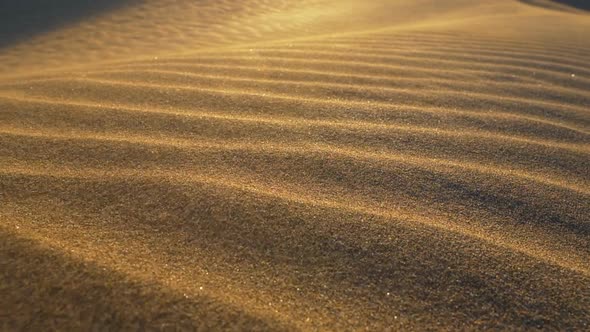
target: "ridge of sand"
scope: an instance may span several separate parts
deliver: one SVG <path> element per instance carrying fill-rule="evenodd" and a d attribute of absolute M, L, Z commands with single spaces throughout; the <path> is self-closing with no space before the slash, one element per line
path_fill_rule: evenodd
<path fill-rule="evenodd" d="M 102 11 L 0 48 L 0 313 L 0 327 L 7 329 L 95 329 L 314 330 L 536 329 L 583 330 L 590 328 L 590 44 L 590 15 L 550 1 L 511 1 L 423 0 L 409 1 L 305 0 L 199 1 L 145 0 Z"/>

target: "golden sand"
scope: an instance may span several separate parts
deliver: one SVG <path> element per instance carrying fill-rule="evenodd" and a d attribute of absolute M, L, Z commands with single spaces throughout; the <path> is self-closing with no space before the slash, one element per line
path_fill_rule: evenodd
<path fill-rule="evenodd" d="M 72 0 L 58 0 L 51 9 L 37 0 L 22 1 L 40 12 L 4 8 L 0 51 L 0 330 L 357 330 L 590 329 L 590 15 L 584 1 L 514 0 L 305 0 L 193 1 L 151 0 L 108 1 L 90 8 L 72 6 Z M 10 19 L 17 10 L 26 20 Z"/>

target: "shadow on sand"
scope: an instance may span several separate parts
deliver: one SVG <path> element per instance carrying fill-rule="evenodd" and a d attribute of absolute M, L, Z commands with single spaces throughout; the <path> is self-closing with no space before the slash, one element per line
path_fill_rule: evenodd
<path fill-rule="evenodd" d="M 16 1 L 0 1 L 0 49 L 9 45 L 32 37 L 38 34 L 53 30 L 84 19 L 88 17 L 135 3 L 143 0 L 26 0 L 20 0 Z"/>
<path fill-rule="evenodd" d="M 590 11 L 590 0 L 553 0 L 549 1 L 552 2 L 556 4 L 565 5 L 574 8 L 582 10 Z M 520 0 L 521 2 L 533 5 L 542 6 L 544 5 L 537 0 Z"/>
<path fill-rule="evenodd" d="M 586 0 L 555 0 L 553 1 L 559 3 L 563 4 L 580 9 L 586 10 L 590 11 L 590 1 Z"/>

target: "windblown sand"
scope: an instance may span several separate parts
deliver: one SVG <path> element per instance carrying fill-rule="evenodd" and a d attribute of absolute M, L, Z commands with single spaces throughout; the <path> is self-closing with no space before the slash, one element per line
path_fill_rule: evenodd
<path fill-rule="evenodd" d="M 4 330 L 116 330 L 120 329 L 285 330 L 417 330 L 527 329 L 590 330 L 590 14 L 552 1 L 473 0 L 249 0 L 198 1 L 136 0 L 14 39 L 0 49 L 0 326 Z"/>

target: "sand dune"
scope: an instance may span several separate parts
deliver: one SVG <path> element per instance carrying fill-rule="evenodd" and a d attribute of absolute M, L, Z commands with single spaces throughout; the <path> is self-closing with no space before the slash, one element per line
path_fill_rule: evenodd
<path fill-rule="evenodd" d="M 29 0 L 3 12 L 13 19 L 0 24 L 7 31 L 0 44 L 0 327 L 5 330 L 173 329 L 232 330 L 438 330 L 507 329 L 590 330 L 590 17 L 583 1 L 352 0 L 145 1 L 107 2 L 97 7 L 68 7 L 70 1 L 61 0 L 50 10 Z M 40 17 L 44 12 L 54 18 L 20 29 L 18 17 Z"/>

